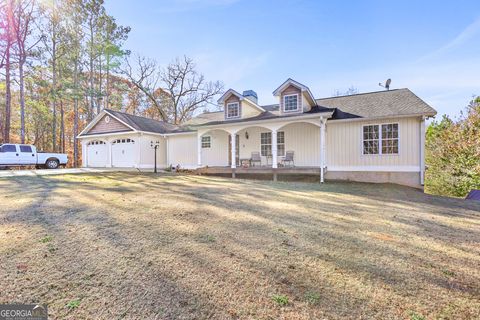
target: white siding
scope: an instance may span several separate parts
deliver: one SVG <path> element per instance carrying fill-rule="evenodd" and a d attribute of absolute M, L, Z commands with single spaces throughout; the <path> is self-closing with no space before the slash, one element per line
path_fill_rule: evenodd
<path fill-rule="evenodd" d="M 242 113 L 241 117 L 244 118 L 248 118 L 256 116 L 260 114 L 261 112 L 255 107 L 254 107 L 248 99 L 244 99 L 243 101 L 242 99 Z"/>
<path fill-rule="evenodd" d="M 309 101 L 306 96 L 307 94 L 306 92 L 302 92 L 302 107 L 304 111 L 310 111 L 312 107 Z"/>
<path fill-rule="evenodd" d="M 239 145 L 240 159 L 244 158 L 247 159 L 251 158 L 251 152 L 260 152 L 260 140 L 261 132 L 268 132 L 271 131 L 265 128 L 257 127 L 252 127 L 241 130 L 238 134 L 239 134 Z M 266 165 L 266 157 L 262 157 L 262 165 Z M 248 139 L 246 139 L 246 132 L 248 132 Z"/>
<path fill-rule="evenodd" d="M 220 130 L 211 130 L 202 136 L 211 136 L 211 148 L 201 148 L 202 158 L 202 166 L 228 166 L 228 151 L 229 135 L 226 131 Z"/>
<path fill-rule="evenodd" d="M 168 157 L 170 164 L 174 166 L 179 165 L 183 168 L 197 168 L 197 137 L 196 133 L 194 134 L 182 134 L 170 136 L 168 138 L 168 149 L 169 157 Z"/>
<path fill-rule="evenodd" d="M 345 170 L 349 168 L 356 167 L 364 169 L 370 167 L 384 167 L 386 168 L 394 166 L 399 170 L 403 168 L 412 168 L 419 167 L 420 163 L 420 156 L 419 152 L 420 148 L 419 140 L 420 128 L 420 118 L 404 118 L 402 119 L 389 119 L 362 121 L 348 121 L 342 122 L 328 121 L 327 124 L 326 144 L 327 148 L 327 166 L 329 170 L 334 170 L 340 168 Z M 362 142 L 362 126 L 369 124 L 384 124 L 387 123 L 399 123 L 399 155 L 363 155 Z"/>
<path fill-rule="evenodd" d="M 320 131 L 319 127 L 308 123 L 296 123 L 285 126 L 277 131 L 285 131 L 285 151 L 291 150 L 295 152 L 295 166 L 319 166 L 320 159 L 319 142 L 319 137 Z M 239 145 L 240 159 L 251 157 L 252 152 L 260 152 L 261 140 L 261 132 L 270 132 L 271 130 L 261 127 L 249 127 L 238 132 L 239 138 Z M 224 140 L 220 140 L 217 134 L 215 140 L 212 139 L 212 148 L 214 143 L 218 144 L 215 148 L 215 152 L 209 152 L 208 157 L 203 155 L 206 149 L 202 149 L 202 165 L 208 165 L 212 166 L 219 165 L 228 165 L 228 133 L 223 133 Z M 267 165 L 266 157 L 262 157 L 262 165 Z M 283 157 L 279 155 L 278 159 L 279 163 Z M 245 137 L 248 131 L 248 139 Z"/>
<path fill-rule="evenodd" d="M 295 166 L 320 166 L 320 127 L 312 124 L 304 123 L 296 123 L 288 125 L 278 131 L 284 131 L 285 135 L 286 151 L 293 150 L 295 153 Z"/>
<path fill-rule="evenodd" d="M 159 142 L 159 146 L 157 150 L 157 168 L 164 168 L 168 166 L 166 159 L 166 140 L 163 136 L 150 135 L 146 134 L 139 137 L 139 154 L 137 155 L 140 160 L 140 168 L 154 168 L 154 150 L 151 146 L 151 142 Z"/>

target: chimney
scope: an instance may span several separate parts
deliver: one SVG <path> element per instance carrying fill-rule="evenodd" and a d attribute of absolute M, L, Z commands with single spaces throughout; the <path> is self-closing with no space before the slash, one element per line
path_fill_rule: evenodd
<path fill-rule="evenodd" d="M 246 98 L 252 101 L 256 104 L 258 103 L 258 97 L 256 92 L 252 90 L 246 90 L 245 92 L 244 90 L 242 95 Z"/>

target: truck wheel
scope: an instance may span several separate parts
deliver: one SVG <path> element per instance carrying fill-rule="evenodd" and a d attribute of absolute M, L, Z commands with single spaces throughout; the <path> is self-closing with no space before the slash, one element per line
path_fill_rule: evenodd
<path fill-rule="evenodd" d="M 49 169 L 57 169 L 59 166 L 59 161 L 55 159 L 48 159 L 46 163 L 46 167 Z"/>

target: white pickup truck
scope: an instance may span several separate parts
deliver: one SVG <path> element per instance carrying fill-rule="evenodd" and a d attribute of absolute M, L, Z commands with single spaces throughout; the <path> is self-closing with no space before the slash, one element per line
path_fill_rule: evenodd
<path fill-rule="evenodd" d="M 61 166 L 65 166 L 68 162 L 68 158 L 66 154 L 54 153 L 45 153 L 37 152 L 36 147 L 32 145 L 18 144 L 0 144 L 0 169 L 9 167 L 20 166 L 29 166 L 44 167 L 50 169 L 56 169 Z"/>

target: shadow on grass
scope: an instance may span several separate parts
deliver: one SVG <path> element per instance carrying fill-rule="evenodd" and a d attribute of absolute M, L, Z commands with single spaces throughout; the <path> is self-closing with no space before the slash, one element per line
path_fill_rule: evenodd
<path fill-rule="evenodd" d="M 32 197 L 34 201 L 11 212 L 2 212 L 6 222 L 20 224 L 27 228 L 39 226 L 44 234 L 51 234 L 61 246 L 44 265 L 55 272 L 48 282 L 67 280 L 69 291 L 83 293 L 85 306 L 72 314 L 79 317 L 130 317 L 141 312 L 148 317 L 206 319 L 261 317 L 288 318 L 404 318 L 407 309 L 421 303 L 425 314 L 451 299 L 473 302 L 479 294 L 478 274 L 471 272 L 479 259 L 451 257 L 464 241 L 466 229 L 422 218 L 422 212 L 448 219 L 479 219 L 475 210 L 456 201 L 451 206 L 443 207 L 444 201 L 431 203 L 423 194 L 408 188 L 384 186 L 380 194 L 377 185 L 351 184 L 314 185 L 306 183 L 277 183 L 184 176 L 157 176 L 126 173 L 108 173 L 94 176 L 18 178 L 9 180 L 8 192 L 11 197 Z M 59 318 L 69 315 L 61 303 L 63 289 L 46 294 Z M 277 309 L 271 302 L 271 295 L 280 292 L 288 294 L 293 302 L 291 306 Z M 308 306 L 303 299 L 307 292 L 320 292 L 321 300 L 316 306 Z M 434 247 L 423 247 L 410 241 L 409 237 L 417 237 Z M 435 292 L 450 293 L 436 301 L 428 301 Z M 480 240 L 479 232 L 471 232 L 468 237 L 474 243 Z M 19 278 L 12 270 L 8 270 L 6 279 L 13 280 Z M 372 232 L 383 235 L 383 241 L 369 236 Z M 439 231 L 451 237 L 450 242 L 444 236 L 436 237 Z M 445 275 L 445 267 L 456 275 Z M 30 288 L 25 286 L 23 293 L 31 293 Z M 389 298 L 398 304 L 388 305 Z"/>

